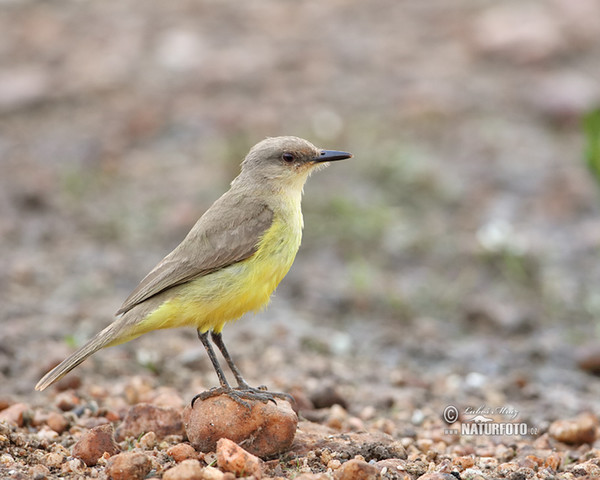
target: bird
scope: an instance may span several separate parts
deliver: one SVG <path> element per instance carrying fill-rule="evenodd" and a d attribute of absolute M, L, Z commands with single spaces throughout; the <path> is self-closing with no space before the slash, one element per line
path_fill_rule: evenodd
<path fill-rule="evenodd" d="M 247 400 L 274 401 L 274 397 L 285 398 L 289 395 L 269 391 L 263 386 L 254 388 L 248 384 L 235 364 L 223 341 L 222 330 L 227 323 L 237 320 L 249 312 L 258 312 L 268 304 L 272 294 L 291 267 L 301 244 L 303 225 L 301 202 L 304 185 L 310 174 L 332 162 L 352 158 L 352 153 L 318 148 L 305 139 L 293 136 L 268 137 L 254 145 L 241 163 L 241 171 L 224 194 L 203 214 L 180 244 L 151 270 L 127 298 L 117 312 L 115 320 L 43 377 L 34 388 L 40 392 L 60 379 L 100 349 L 121 344 L 154 330 L 181 327 L 194 327 L 217 375 L 220 386 L 196 395 L 191 402 L 224 394 L 245 405 Z M 237 383 L 236 387 L 230 386 L 210 341 L 220 350 Z"/>

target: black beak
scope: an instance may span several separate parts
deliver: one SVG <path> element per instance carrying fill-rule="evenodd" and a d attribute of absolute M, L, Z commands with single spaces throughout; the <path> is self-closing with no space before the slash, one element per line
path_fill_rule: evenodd
<path fill-rule="evenodd" d="M 327 162 L 341 160 L 351 158 L 352 154 L 347 152 L 331 150 L 322 150 L 320 156 L 313 158 L 314 163 L 318 163 Z"/>

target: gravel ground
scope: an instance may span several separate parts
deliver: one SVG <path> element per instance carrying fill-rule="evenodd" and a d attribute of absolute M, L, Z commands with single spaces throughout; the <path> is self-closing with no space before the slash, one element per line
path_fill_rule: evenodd
<path fill-rule="evenodd" d="M 218 383 L 194 331 L 162 331 L 96 354 L 55 388 L 40 394 L 32 390 L 40 376 L 107 323 L 137 282 L 180 241 L 197 218 L 227 188 L 248 148 L 266 136 L 298 134 L 323 147 L 354 152 L 354 158 L 312 176 L 304 192 L 305 236 L 297 260 L 266 311 L 225 328 L 224 337 L 249 382 L 295 394 L 301 423 L 291 450 L 259 465 L 253 476 L 293 478 L 305 474 L 342 478 L 551 478 L 600 477 L 598 429 L 600 350 L 597 336 L 600 227 L 600 195 L 583 161 L 582 114 L 600 104 L 600 5 L 595 0 L 374 2 L 151 2 L 139 0 L 95 2 L 21 1 L 0 3 L 0 320 L 0 478 L 116 478 L 119 462 L 136 470 L 128 478 L 223 478 L 245 475 L 214 453 L 189 454 L 185 432 L 151 435 L 149 430 L 121 439 L 118 433 L 132 407 L 141 402 L 178 412 L 198 393 Z M 115 455 L 102 457 L 91 467 L 73 455 L 74 444 L 101 425 L 110 425 Z"/>

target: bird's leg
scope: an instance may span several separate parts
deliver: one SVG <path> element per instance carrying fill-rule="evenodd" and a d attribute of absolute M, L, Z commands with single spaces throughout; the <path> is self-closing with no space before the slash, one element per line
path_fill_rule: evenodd
<path fill-rule="evenodd" d="M 251 387 L 244 379 L 240 371 L 233 361 L 223 341 L 221 332 L 217 333 L 213 331 L 211 335 L 212 340 L 219 349 L 236 379 L 239 386 L 235 389 L 249 398 L 253 397 L 259 400 L 266 401 L 271 401 L 275 402 L 274 398 L 279 398 L 291 402 L 295 402 L 294 398 L 289 394 L 278 392 L 269 392 L 266 386 L 260 386 L 256 388 Z"/>
<path fill-rule="evenodd" d="M 199 399 L 204 400 L 210 397 L 233 391 L 227 380 L 223 371 L 219 363 L 214 350 L 211 345 L 208 336 L 208 332 L 202 332 L 197 330 L 198 337 L 205 348 L 217 375 L 221 386 L 220 388 L 214 388 L 208 391 L 196 395 L 192 398 L 191 405 L 193 407 L 196 400 Z M 247 406 L 249 406 L 246 402 L 241 402 Z"/>

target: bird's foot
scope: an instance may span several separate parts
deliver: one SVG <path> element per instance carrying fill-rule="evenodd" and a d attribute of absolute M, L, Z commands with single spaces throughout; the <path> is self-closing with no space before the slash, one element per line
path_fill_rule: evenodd
<path fill-rule="evenodd" d="M 226 395 L 237 403 L 251 410 L 251 404 L 245 400 L 254 401 L 260 401 L 264 403 L 271 401 L 276 405 L 276 398 L 282 399 L 291 403 L 295 403 L 294 398 L 288 394 L 280 392 L 269 392 L 265 386 L 254 388 L 247 385 L 242 385 L 235 388 L 227 387 L 216 387 L 204 392 L 198 394 L 194 396 L 191 402 L 192 409 L 196 400 L 205 400 L 209 398 L 221 395 Z"/>

